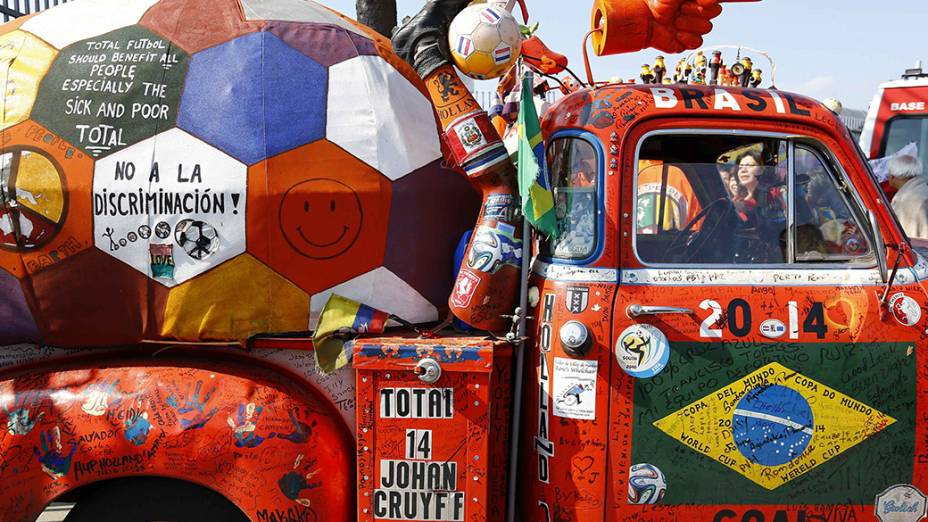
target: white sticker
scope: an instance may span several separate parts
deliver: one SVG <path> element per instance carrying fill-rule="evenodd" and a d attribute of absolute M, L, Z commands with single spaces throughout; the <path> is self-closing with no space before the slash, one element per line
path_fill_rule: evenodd
<path fill-rule="evenodd" d="M 207 271 L 245 251 L 245 227 L 247 170 L 245 165 L 179 129 L 172 129 L 115 153 L 96 163 L 93 184 L 93 200 L 95 247 L 168 287 L 173 287 Z"/>
<path fill-rule="evenodd" d="M 928 513 L 928 498 L 915 486 L 908 484 L 899 484 L 890 487 L 876 496 L 874 509 L 876 517 L 882 522 L 915 522 L 923 519 Z"/>
<path fill-rule="evenodd" d="M 782 321 L 775 319 L 767 319 L 760 324 L 760 333 L 764 336 L 773 339 L 781 337 L 786 333 L 786 327 Z"/>
<path fill-rule="evenodd" d="M 891 311 L 895 319 L 904 326 L 913 326 L 921 320 L 922 310 L 916 300 L 900 292 L 895 294 L 890 298 L 889 305 Z"/>
<path fill-rule="evenodd" d="M 453 400 L 454 388 L 385 388 L 380 390 L 380 418 L 442 419 L 453 418 L 454 414 Z"/>
<path fill-rule="evenodd" d="M 657 328 L 648 324 L 634 324 L 623 330 L 616 344 L 615 353 L 617 361 L 622 369 L 631 376 L 637 378 L 650 378 L 662 371 L 669 361 L 670 350 L 666 336 Z"/>
<path fill-rule="evenodd" d="M 596 416 L 596 384 L 598 361 L 594 360 L 583 360 L 554 357 L 553 396 L 554 403 L 553 414 L 560 417 L 577 419 L 594 420 Z"/>

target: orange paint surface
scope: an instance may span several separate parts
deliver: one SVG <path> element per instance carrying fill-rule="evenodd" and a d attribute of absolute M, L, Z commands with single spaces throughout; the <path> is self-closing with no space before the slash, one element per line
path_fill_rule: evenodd
<path fill-rule="evenodd" d="M 77 149 L 37 123 L 27 121 L 4 131 L 2 139 L 5 161 L 10 161 L 12 169 L 29 168 L 31 161 L 21 161 L 25 155 L 37 154 L 44 158 L 41 176 L 34 172 L 29 178 L 55 181 L 32 186 L 36 194 L 21 187 L 11 187 L 19 197 L 32 201 L 58 201 L 55 212 L 48 215 L 33 211 L 27 206 L 18 210 L 2 209 L 5 230 L 13 230 L 13 234 L 3 234 L 4 241 L 0 242 L 0 266 L 19 278 L 38 272 L 92 246 L 92 214 L 91 201 L 93 161 Z M 11 176 L 11 183 L 15 184 L 15 177 Z"/>
<path fill-rule="evenodd" d="M 383 261 L 392 194 L 390 180 L 330 142 L 322 140 L 271 158 L 249 168 L 248 191 L 248 251 L 260 260 L 310 294 L 326 289 L 380 266 Z"/>

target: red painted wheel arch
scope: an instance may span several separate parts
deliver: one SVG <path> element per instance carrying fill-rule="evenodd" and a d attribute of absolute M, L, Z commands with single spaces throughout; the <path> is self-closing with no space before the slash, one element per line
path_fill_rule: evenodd
<path fill-rule="evenodd" d="M 0 505 L 5 520 L 34 520 L 48 502 L 66 492 L 97 481 L 128 476 L 156 476 L 181 479 L 211 488 L 234 503 L 253 520 L 308 520 L 345 521 L 355 519 L 354 441 L 335 408 L 308 384 L 252 361 L 179 358 L 87 360 L 76 359 L 64 367 L 39 366 L 0 376 L 0 478 L 6 486 Z"/>

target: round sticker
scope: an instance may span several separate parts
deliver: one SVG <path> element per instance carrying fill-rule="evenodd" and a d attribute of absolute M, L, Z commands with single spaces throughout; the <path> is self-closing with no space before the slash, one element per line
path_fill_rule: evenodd
<path fill-rule="evenodd" d="M 620 335 L 615 348 L 617 361 L 622 369 L 632 377 L 641 378 L 651 377 L 662 371 L 669 361 L 669 346 L 666 336 L 654 326 L 646 324 L 638 324 L 627 327 Z"/>
<path fill-rule="evenodd" d="M 784 323 L 782 321 L 775 319 L 767 319 L 760 324 L 760 332 L 763 336 L 774 339 L 778 338 L 784 335 L 786 330 Z"/>
<path fill-rule="evenodd" d="M 912 298 L 900 292 L 893 295 L 890 299 L 890 309 L 895 319 L 901 324 L 905 326 L 913 326 L 921 320 L 922 311 L 918 303 Z"/>

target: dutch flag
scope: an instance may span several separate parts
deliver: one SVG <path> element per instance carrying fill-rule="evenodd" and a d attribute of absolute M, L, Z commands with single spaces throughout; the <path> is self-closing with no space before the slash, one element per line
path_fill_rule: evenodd
<path fill-rule="evenodd" d="M 495 24 L 500 21 L 501 17 L 495 10 L 491 8 L 487 8 L 481 12 L 480 17 L 486 22 L 490 24 Z"/>
<path fill-rule="evenodd" d="M 505 46 L 498 49 L 494 52 L 494 59 L 497 64 L 505 63 L 510 59 L 511 55 L 511 49 L 509 46 Z"/>
<path fill-rule="evenodd" d="M 474 48 L 471 39 L 465 36 L 459 36 L 456 51 L 458 54 L 465 57 L 470 55 Z"/>

